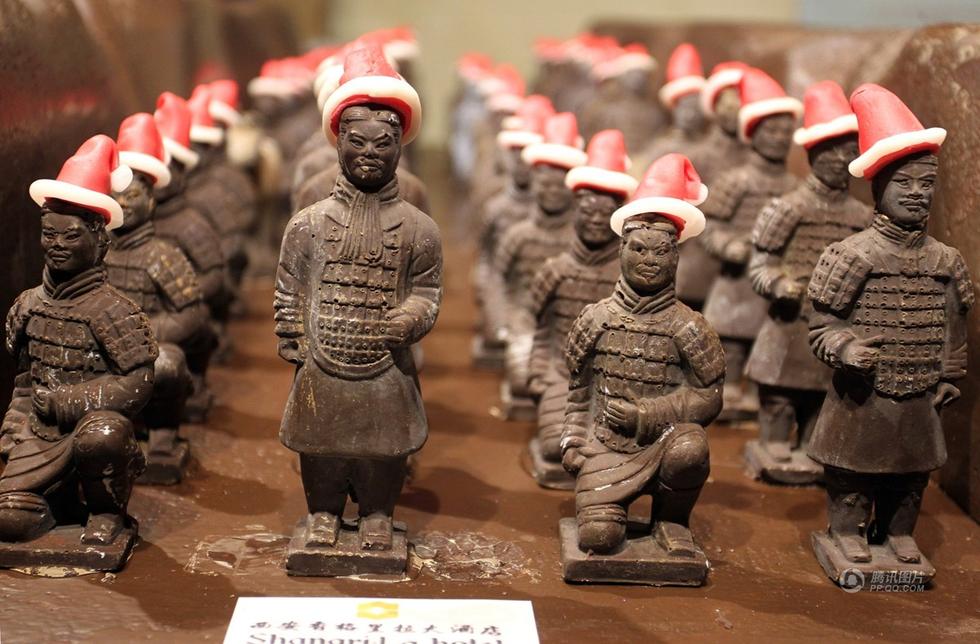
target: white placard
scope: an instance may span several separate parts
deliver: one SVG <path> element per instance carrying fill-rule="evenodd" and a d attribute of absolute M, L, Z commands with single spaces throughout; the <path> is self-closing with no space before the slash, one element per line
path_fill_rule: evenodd
<path fill-rule="evenodd" d="M 539 644 L 531 601 L 487 600 L 274 597 L 243 597 L 238 600 L 224 640 L 225 644 Z"/>

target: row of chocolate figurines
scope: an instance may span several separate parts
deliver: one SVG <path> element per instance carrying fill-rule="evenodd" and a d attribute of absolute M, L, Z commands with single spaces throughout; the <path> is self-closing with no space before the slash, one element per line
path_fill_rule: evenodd
<path fill-rule="evenodd" d="M 830 530 L 814 536 L 814 548 L 831 579 L 856 566 L 908 565 L 932 575 L 911 537 L 929 472 L 943 465 L 946 455 L 938 412 L 960 395 L 953 382 L 966 373 L 965 315 L 975 296 L 961 255 L 925 234 L 937 164 L 935 155 L 947 134 L 940 128 L 925 128 L 896 96 L 876 85 L 860 87 L 849 101 L 839 86 L 827 80 L 808 89 L 803 106 L 761 70 L 731 63 L 722 70 L 724 82 L 692 83 L 688 73 L 660 92 L 671 104 L 692 97 L 701 105 L 736 104 L 734 130 L 745 149 L 715 146 L 716 177 L 709 194 L 689 193 L 685 213 L 706 198 L 697 224 L 682 220 L 679 241 L 705 233 L 696 241 L 681 245 L 669 294 L 703 310 L 708 327 L 720 336 L 720 347 L 706 352 L 705 332 L 687 349 L 677 327 L 650 328 L 658 304 L 635 297 L 629 247 L 612 234 L 625 215 L 665 208 L 654 189 L 667 156 L 650 166 L 639 185 L 629 176 L 623 134 L 613 129 L 596 133 L 583 154 L 573 114 L 555 112 L 546 98 L 533 95 L 517 102 L 515 120 L 504 119 L 497 140 L 510 182 L 486 202 L 476 283 L 484 317 L 473 351 L 479 365 L 503 367 L 502 396 L 505 416 L 538 421 L 530 448 L 535 478 L 545 487 L 575 489 L 581 551 L 610 550 L 580 539 L 583 522 L 594 511 L 612 544 L 623 544 L 627 507 L 639 492 L 650 493 L 673 514 L 670 497 L 685 498 L 684 524 L 706 474 L 707 443 L 686 436 L 678 449 L 692 458 L 690 478 L 671 484 L 670 435 L 679 423 L 705 425 L 727 409 L 729 418 L 745 418 L 750 397 L 741 372 L 758 385 L 760 437 L 746 446 L 746 461 L 757 475 L 783 484 L 826 482 Z M 677 389 L 688 379 L 705 386 L 697 364 L 684 359 L 686 351 L 702 360 L 715 352 L 727 373 L 724 397 Z M 806 148 L 812 173 L 801 183 L 786 172 L 785 161 L 793 139 Z M 848 196 L 849 172 L 872 183 L 875 210 Z"/>

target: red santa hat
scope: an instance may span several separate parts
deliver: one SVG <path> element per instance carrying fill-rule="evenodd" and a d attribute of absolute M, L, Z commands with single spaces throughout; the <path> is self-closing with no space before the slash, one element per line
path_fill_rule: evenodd
<path fill-rule="evenodd" d="M 186 101 L 182 98 L 170 92 L 164 92 L 159 96 L 154 116 L 159 131 L 163 139 L 168 162 L 171 156 L 189 169 L 195 168 L 199 160 L 199 155 L 190 148 L 191 113 Z"/>
<path fill-rule="evenodd" d="M 494 71 L 495 78 L 499 81 L 495 90 L 489 96 L 487 100 L 487 108 L 493 112 L 499 112 L 514 113 L 519 109 L 522 103 L 525 90 L 525 82 L 519 71 L 512 65 L 504 63 L 498 66 Z"/>
<path fill-rule="evenodd" d="M 191 127 L 189 135 L 191 142 L 209 145 L 217 145 L 223 141 L 224 133 L 223 129 L 215 124 L 210 109 L 212 98 L 209 86 L 201 84 L 196 87 L 187 103 L 191 113 Z"/>
<path fill-rule="evenodd" d="M 543 135 L 546 122 L 556 113 L 550 99 L 542 95 L 530 95 L 523 100 L 517 114 L 505 120 L 504 127 L 497 135 L 498 145 L 505 148 L 524 148 L 529 145 L 543 141 Z"/>
<path fill-rule="evenodd" d="M 848 100 L 841 87 L 833 81 L 827 80 L 812 84 L 806 91 L 804 97 L 804 126 L 795 131 L 794 142 L 808 149 L 821 141 L 857 132 L 858 128 L 857 119 L 850 107 Z"/>
<path fill-rule="evenodd" d="M 708 191 L 689 159 L 682 154 L 672 153 L 657 159 L 648 168 L 630 201 L 615 211 L 611 217 L 610 226 L 621 237 L 625 221 L 631 217 L 646 214 L 657 214 L 669 220 L 676 226 L 679 244 L 697 236 L 705 229 L 705 217 L 698 207 L 707 197 Z"/>
<path fill-rule="evenodd" d="M 152 177 L 155 187 L 165 187 L 171 180 L 171 174 L 167 162 L 167 156 L 163 141 L 153 116 L 147 113 L 136 113 L 123 120 L 120 126 L 117 138 L 117 146 L 120 163 L 134 170 L 142 172 Z"/>
<path fill-rule="evenodd" d="M 490 57 L 480 52 L 466 52 L 458 58 L 456 67 L 459 74 L 464 80 L 475 83 L 491 71 L 493 67 L 493 63 Z"/>
<path fill-rule="evenodd" d="M 533 143 L 524 148 L 521 158 L 529 165 L 546 164 L 568 169 L 583 165 L 587 160 L 587 154 L 582 150 L 583 142 L 578 130 L 576 116 L 568 111 L 552 115 L 545 124 L 544 134 L 541 142 Z"/>
<path fill-rule="evenodd" d="M 383 46 L 386 56 L 397 61 L 411 60 L 417 57 L 420 52 L 418 42 L 413 29 L 405 26 L 383 29 L 379 32 L 384 42 Z"/>
<path fill-rule="evenodd" d="M 739 86 L 741 106 L 738 114 L 739 134 L 741 140 L 748 142 L 755 127 L 762 119 L 779 114 L 791 114 L 798 119 L 803 113 L 803 106 L 800 101 L 787 95 L 781 85 L 765 72 L 757 68 L 749 67 L 744 70 Z"/>
<path fill-rule="evenodd" d="M 209 111 L 212 117 L 226 126 L 236 125 L 242 117 L 239 111 L 239 85 L 235 80 L 227 79 L 213 80 L 209 85 L 211 96 L 211 102 L 209 106 Z"/>
<path fill-rule="evenodd" d="M 543 62 L 554 62 L 562 60 L 565 56 L 565 45 L 561 39 L 549 37 L 540 37 L 535 40 L 533 47 L 534 55 Z"/>
<path fill-rule="evenodd" d="M 946 129 L 937 127 L 925 128 L 907 106 L 893 93 L 881 86 L 869 83 L 860 86 L 851 94 L 850 105 L 856 115 L 858 123 L 860 156 L 850 163 L 849 170 L 853 176 L 870 180 L 883 168 L 896 160 L 923 151 L 938 152 L 947 135 Z"/>
<path fill-rule="evenodd" d="M 112 196 L 112 192 L 121 192 L 127 188 L 132 179 L 132 171 L 127 165 L 120 165 L 116 144 L 109 136 L 99 134 L 89 138 L 64 164 L 56 179 L 42 179 L 34 181 L 29 188 L 30 197 L 41 207 L 49 199 L 56 199 L 73 204 L 100 214 L 105 220 L 107 229 L 117 229 L 123 222 L 123 213 L 121 207 Z"/>
<path fill-rule="evenodd" d="M 715 112 L 715 105 L 719 94 L 726 88 L 737 88 L 744 72 L 748 65 L 740 61 L 726 61 L 715 65 L 701 90 L 701 104 L 703 112 L 707 115 L 714 116 Z"/>
<path fill-rule="evenodd" d="M 659 98 L 666 107 L 672 108 L 681 97 L 694 93 L 700 93 L 705 84 L 704 72 L 699 52 L 691 43 L 682 43 L 674 49 L 668 61 L 666 71 L 666 82 L 659 91 Z"/>
<path fill-rule="evenodd" d="M 643 71 L 653 71 L 656 67 L 656 61 L 643 44 L 634 43 L 621 48 L 611 58 L 596 63 L 593 69 L 593 75 L 600 80 L 605 80 L 618 77 L 630 72 L 638 70 Z"/>
<path fill-rule="evenodd" d="M 399 114 L 403 131 L 401 143 L 406 144 L 414 140 L 420 130 L 421 120 L 421 102 L 415 89 L 391 67 L 379 46 L 370 43 L 361 48 L 351 51 L 344 60 L 344 70 L 339 86 L 325 101 L 323 110 L 324 130 L 331 144 L 336 143 L 342 113 L 346 108 L 357 105 L 374 104 L 384 105 Z"/>
<path fill-rule="evenodd" d="M 625 140 L 622 131 L 614 129 L 607 129 L 596 133 L 590 141 L 587 150 L 588 158 L 586 164 L 571 169 L 566 176 L 565 181 L 566 186 L 573 191 L 583 187 L 621 195 L 626 198 L 636 190 L 638 181 L 627 173 L 630 163 L 626 150 Z"/>
<path fill-rule="evenodd" d="M 249 82 L 247 88 L 248 94 L 254 97 L 267 96 L 286 98 L 297 95 L 309 88 L 312 81 L 313 73 L 301 59 L 295 58 L 284 58 L 282 59 L 272 59 L 265 62 L 260 69 L 260 74 Z"/>

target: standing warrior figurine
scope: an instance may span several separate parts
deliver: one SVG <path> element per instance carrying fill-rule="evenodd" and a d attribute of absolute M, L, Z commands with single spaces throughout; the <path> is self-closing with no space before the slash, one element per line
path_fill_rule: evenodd
<path fill-rule="evenodd" d="M 878 85 L 866 84 L 856 90 L 849 101 L 858 118 L 860 156 L 849 165 L 852 175 L 871 181 L 876 214 L 871 227 L 829 246 L 819 260 L 807 292 L 815 310 L 810 321 L 811 345 L 818 358 L 834 369 L 833 378 L 810 442 L 808 455 L 824 466 L 830 529 L 811 535 L 815 555 L 830 578 L 844 584 L 844 571 L 858 569 L 870 582 L 871 572 L 911 572 L 924 584 L 936 574 L 912 538 L 929 472 L 943 466 L 947 456 L 939 412 L 961 395 L 954 382 L 967 374 L 967 313 L 976 297 L 961 253 L 927 235 L 926 229 L 937 176 L 938 152 L 947 132 L 942 128 L 925 128 L 898 97 Z"/>
<path fill-rule="evenodd" d="M 128 167 L 119 166 L 115 142 L 99 134 L 85 142 L 64 165 L 56 180 L 37 180 L 30 187 L 31 196 L 42 208 L 42 247 L 45 253 L 43 285 L 21 293 L 6 316 L 6 345 L 18 362 L 20 373 L 0 434 L 0 450 L 7 464 L 0 478 L 0 567 L 35 568 L 47 566 L 95 570 L 117 570 L 123 566 L 137 534 L 137 525 L 126 513 L 133 482 L 145 464 L 134 434 L 132 419 L 148 401 L 153 389 L 153 363 L 159 353 L 148 320 L 133 302 L 108 285 L 102 261 L 110 242 L 106 231 L 121 225 L 123 213 L 109 193 L 123 189 L 132 177 Z"/>
<path fill-rule="evenodd" d="M 156 236 L 153 219 L 155 206 L 153 195 L 154 188 L 165 188 L 171 177 L 165 158 L 163 143 L 152 114 L 137 113 L 121 122 L 117 140 L 120 162 L 133 170 L 133 179 L 127 188 L 113 195 L 123 210 L 123 224 L 111 233 L 112 243 L 105 258 L 109 283 L 135 302 L 148 317 L 161 352 L 154 365 L 154 393 L 140 416 L 142 440 L 146 440 L 147 469 L 139 482 L 151 484 L 176 484 L 182 479 L 189 457 L 189 445 L 178 434 L 187 398 L 192 388 L 191 376 L 188 370 L 186 356 L 206 351 L 213 341 L 213 335 L 194 269 L 182 251 L 172 241 Z"/>
<path fill-rule="evenodd" d="M 767 315 L 768 302 L 754 291 L 747 269 L 752 249 L 751 235 L 757 216 L 770 199 L 781 195 L 796 187 L 797 179 L 787 172 L 786 164 L 797 120 L 802 115 L 803 106 L 797 99 L 787 96 L 781 86 L 764 72 L 755 68 L 746 68 L 739 82 L 739 91 L 742 103 L 738 117 L 740 139 L 752 146 L 745 163 L 722 174 L 712 186 L 712 195 L 703 207 L 710 224 L 701 241 L 709 254 L 721 262 L 721 272 L 713 282 L 704 305 L 704 317 L 722 339 L 727 363 L 725 406 L 720 419 L 729 420 L 751 416 L 757 411 L 758 402 L 754 389 L 744 381 L 744 365 L 756 335 Z"/>
<path fill-rule="evenodd" d="M 337 147 L 342 169 L 332 196 L 293 215 L 283 240 L 275 294 L 275 314 L 280 356 L 298 367 L 279 433 L 284 446 L 298 452 L 309 513 L 300 523 L 290 544 L 286 566 L 289 574 L 329 576 L 369 573 L 403 574 L 408 559 L 404 526 L 393 530 L 392 515 L 404 481 L 408 456 L 421 448 L 427 437 L 427 424 L 410 347 L 428 333 L 436 321 L 441 297 L 442 252 L 438 228 L 431 218 L 399 198 L 395 171 L 403 146 L 414 139 L 420 127 L 421 107 L 416 91 L 390 68 L 378 46 L 366 46 L 347 55 L 341 86 L 329 97 L 324 112 L 324 132 Z M 358 501 L 359 520 L 354 523 L 342 519 L 348 496 Z"/>
<path fill-rule="evenodd" d="M 808 342 L 808 322 L 813 307 L 805 295 L 812 271 L 825 247 L 867 227 L 873 216 L 870 208 L 848 194 L 850 180 L 847 165 L 857 157 L 857 121 L 840 86 L 830 80 L 812 85 L 805 94 L 805 128 L 798 129 L 793 140 L 807 149 L 812 174 L 796 189 L 771 201 L 760 213 L 753 231 L 754 252 L 748 269 L 754 290 L 770 302 L 770 307 L 746 365 L 746 376 L 759 385 L 759 438 L 746 444 L 745 458 L 754 475 L 777 483 L 808 484 L 819 481 L 823 469 L 806 456 L 806 447 L 831 377 L 831 370 L 815 358 Z"/>
<path fill-rule="evenodd" d="M 490 277 L 493 289 L 503 294 L 504 334 L 506 341 L 506 374 L 501 389 L 505 417 L 514 420 L 535 420 L 536 406 L 528 390 L 528 368 L 535 326 L 532 310 L 531 284 L 535 275 L 545 261 L 570 247 L 573 232 L 571 227 L 573 195 L 564 183 L 568 170 L 586 163 L 586 159 L 574 114 L 564 112 L 552 116 L 545 125 L 544 141 L 524 147 L 522 158 L 531 168 L 531 178 L 536 207 L 530 219 L 511 226 L 499 243 Z"/>
<path fill-rule="evenodd" d="M 708 193 L 687 157 L 673 153 L 656 161 L 648 170 L 632 200 L 612 214 L 611 226 L 622 238 L 621 277 L 612 296 L 585 308 L 573 325 L 565 352 L 571 377 L 562 446 L 564 466 L 575 475 L 576 518 L 561 520 L 562 559 L 566 581 L 700 585 L 707 576 L 707 560 L 693 539 L 689 526 L 690 514 L 710 471 L 706 427 L 721 411 L 725 362 L 719 338 L 700 315 L 675 299 L 674 286 L 679 244 L 703 232 L 705 220 L 698 207 Z M 642 495 L 653 495 L 651 526 L 626 525 L 629 506 Z"/>
<path fill-rule="evenodd" d="M 570 249 L 547 261 L 537 274 L 531 287 L 534 313 L 537 322 L 529 369 L 529 389 L 532 395 L 539 398 L 537 435 L 530 444 L 535 479 L 544 487 L 571 489 L 575 481 L 562 467 L 561 437 L 563 429 L 569 377 L 564 357 L 567 336 L 572 324 L 584 307 L 610 295 L 619 277 L 619 239 L 610 226 L 610 217 L 636 189 L 637 181 L 626 172 L 629 161 L 626 152 L 624 136 L 619 130 L 605 130 L 596 134 L 589 143 L 587 164 L 573 169 L 566 175 L 565 184 L 575 195 L 575 236 Z"/>

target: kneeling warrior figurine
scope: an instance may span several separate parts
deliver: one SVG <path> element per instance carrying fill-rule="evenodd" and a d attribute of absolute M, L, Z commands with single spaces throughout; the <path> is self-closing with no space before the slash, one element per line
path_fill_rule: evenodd
<path fill-rule="evenodd" d="M 937 154 L 947 132 L 941 128 L 925 128 L 898 97 L 878 85 L 866 84 L 854 91 L 850 103 L 858 118 L 860 156 L 849 165 L 852 175 L 871 181 L 876 215 L 870 228 L 827 247 L 815 269 L 807 292 L 815 310 L 810 322 L 811 345 L 817 356 L 835 371 L 808 449 L 810 457 L 824 465 L 830 530 L 811 535 L 815 554 L 829 577 L 838 583 L 850 583 L 843 573 L 857 568 L 869 582 L 873 572 L 910 572 L 925 584 L 936 574 L 912 538 L 929 472 L 943 465 L 947 456 L 939 412 L 961 395 L 953 383 L 966 375 L 967 312 L 974 302 L 974 291 L 961 253 L 927 235 L 926 230 L 937 174 Z"/>
<path fill-rule="evenodd" d="M 802 485 L 815 483 L 822 478 L 822 468 L 806 456 L 806 448 L 829 382 L 832 370 L 815 358 L 808 343 L 808 321 L 813 307 L 804 294 L 814 267 L 825 247 L 867 227 L 872 219 L 871 209 L 847 193 L 850 180 L 847 165 L 857 157 L 857 121 L 840 86 L 829 80 L 812 85 L 805 93 L 805 127 L 796 131 L 795 141 L 807 149 L 812 174 L 792 192 L 771 201 L 760 213 L 753 231 L 754 252 L 748 270 L 755 291 L 771 302 L 746 366 L 746 376 L 759 385 L 759 439 L 747 442 L 744 455 L 752 475 L 771 482 Z"/>
<path fill-rule="evenodd" d="M 690 514 L 709 473 L 709 453 L 705 428 L 721 411 L 725 361 L 719 338 L 700 315 L 675 299 L 674 284 L 679 245 L 702 232 L 705 221 L 698 205 L 708 193 L 686 156 L 670 153 L 650 166 L 632 200 L 613 214 L 611 225 L 622 236 L 621 277 L 612 296 L 585 308 L 571 329 L 566 352 L 570 381 L 562 448 L 564 465 L 575 475 L 576 518 L 561 520 L 562 561 L 566 581 L 644 583 L 658 585 L 701 585 L 707 576 L 707 558 L 694 542 L 689 526 Z M 649 525 L 627 524 L 628 507 L 642 495 L 653 495 L 653 509 Z"/>
<path fill-rule="evenodd" d="M 30 187 L 31 196 L 42 208 L 42 247 L 46 253 L 42 285 L 21 293 L 7 315 L 6 343 L 20 367 L 12 400 L 3 422 L 0 450 L 7 462 L 0 480 L 0 567 L 34 569 L 45 567 L 88 570 L 117 570 L 124 565 L 137 533 L 137 524 L 126 513 L 132 485 L 145 464 L 130 420 L 148 401 L 153 389 L 153 364 L 159 352 L 147 319 L 134 303 L 107 283 L 103 259 L 110 242 L 106 231 L 122 224 L 122 210 L 109 194 L 114 189 L 123 189 L 130 179 L 129 167 L 119 166 L 116 145 L 108 136 L 98 135 L 86 141 L 64 165 L 56 180 L 37 180 Z"/>
<path fill-rule="evenodd" d="M 113 194 L 124 213 L 123 224 L 111 233 L 112 244 L 105 258 L 109 282 L 137 304 L 148 317 L 160 348 L 160 355 L 156 361 L 153 396 L 140 416 L 141 440 L 146 440 L 147 469 L 139 482 L 148 484 L 176 484 L 182 479 L 189 457 L 189 445 L 178 434 L 188 395 L 192 389 L 191 375 L 188 370 L 186 356 L 207 352 L 213 340 L 208 314 L 194 270 L 188 259 L 175 243 L 155 234 L 153 189 L 164 189 L 171 178 L 165 159 L 163 143 L 152 114 L 138 113 L 126 118 L 120 126 L 117 141 L 121 163 L 132 168 L 134 178 L 125 190 Z"/>
<path fill-rule="evenodd" d="M 367 573 L 403 574 L 408 559 L 404 525 L 393 530 L 392 515 L 405 478 L 408 456 L 421 448 L 427 436 L 427 424 L 410 347 L 426 335 L 435 323 L 441 297 L 441 244 L 437 226 L 427 215 L 399 198 L 395 172 L 402 147 L 415 138 L 420 126 L 421 108 L 417 92 L 389 66 L 377 44 L 350 52 L 340 87 L 329 97 L 324 112 L 324 130 L 329 140 L 337 145 L 342 171 L 331 196 L 293 215 L 283 240 L 276 286 L 275 306 L 280 356 L 298 366 L 279 435 L 284 445 L 300 454 L 301 472 L 309 513 L 295 531 L 286 563 L 289 574 L 331 576 Z M 358 503 L 359 518 L 356 524 L 342 520 L 348 495 Z"/>
<path fill-rule="evenodd" d="M 575 481 L 562 467 L 561 440 L 568 389 L 568 374 L 563 354 L 569 329 L 584 307 L 610 295 L 619 277 L 619 239 L 610 226 L 610 217 L 635 190 L 638 181 L 626 173 L 628 162 L 623 134 L 618 130 L 604 130 L 596 134 L 588 145 L 588 164 L 572 169 L 566 176 L 566 185 L 575 195 L 575 236 L 570 249 L 547 261 L 537 274 L 531 286 L 532 308 L 537 323 L 529 369 L 529 391 L 539 399 L 537 436 L 530 443 L 535 479 L 544 487 L 571 489 Z"/>

